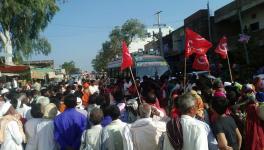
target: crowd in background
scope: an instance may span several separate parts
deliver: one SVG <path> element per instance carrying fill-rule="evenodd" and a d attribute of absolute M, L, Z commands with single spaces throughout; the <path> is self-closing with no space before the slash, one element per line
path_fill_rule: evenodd
<path fill-rule="evenodd" d="M 110 82 L 105 78 L 94 80 L 85 79 L 79 80 L 63 81 L 56 84 L 43 86 L 38 81 L 21 86 L 14 80 L 11 85 L 5 83 L 1 84 L 0 109 L 0 150 L 72 150 L 149 150 L 208 150 L 241 150 L 264 150 L 264 81 L 259 78 L 255 78 L 253 83 L 244 84 L 224 82 L 219 79 L 211 79 L 195 76 L 189 80 L 185 88 L 181 77 L 169 77 L 163 76 L 159 79 L 154 79 L 144 76 L 142 80 L 137 79 L 134 83 L 130 78 L 120 79 Z"/>

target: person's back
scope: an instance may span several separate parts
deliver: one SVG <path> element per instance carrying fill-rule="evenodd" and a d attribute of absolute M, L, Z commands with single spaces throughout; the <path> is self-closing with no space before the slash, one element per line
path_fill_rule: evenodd
<path fill-rule="evenodd" d="M 197 113 L 197 109 L 195 103 L 195 99 L 191 94 L 190 92 L 179 97 L 179 107 L 182 114 L 180 121 L 182 127 L 183 139 L 183 150 L 208 150 L 208 141 L 207 137 L 208 135 L 208 131 L 206 131 L 205 124 L 198 120 L 193 117 L 195 117 Z"/>
<path fill-rule="evenodd" d="M 233 118 L 229 116 L 225 115 L 225 113 L 228 107 L 228 100 L 224 97 L 213 97 L 212 106 L 213 111 L 216 113 L 217 117 L 216 122 L 213 124 L 215 132 L 214 132 L 217 138 L 219 145 L 220 150 L 221 148 L 232 147 L 233 149 L 234 150 L 238 150 L 241 148 L 242 138 L 237 126 Z"/>
<path fill-rule="evenodd" d="M 44 150 L 48 149 L 51 150 L 55 150 L 57 149 L 56 144 L 54 138 L 54 133 L 53 135 L 54 129 L 54 122 L 51 120 L 43 120 L 42 122 L 38 124 L 37 129 L 37 138 L 38 142 L 37 147 L 38 150 Z"/>
<path fill-rule="evenodd" d="M 51 103 L 44 108 L 44 119 L 37 125 L 36 134 L 36 149 L 39 150 L 57 150 L 57 145 L 54 139 L 54 133 L 53 135 L 54 129 L 54 123 L 53 119 L 56 115 L 57 113 L 57 109 L 55 104 Z"/>
<path fill-rule="evenodd" d="M 33 104 L 30 113 L 31 114 L 33 118 L 32 118 L 26 122 L 24 128 L 25 128 L 25 132 L 27 137 L 27 141 L 26 150 L 34 150 L 36 146 L 36 137 L 35 139 L 36 134 L 36 130 L 37 126 L 42 120 L 43 113 L 41 111 L 41 104 Z"/>
<path fill-rule="evenodd" d="M 132 140 L 134 144 L 133 143 L 133 148 L 136 150 L 146 149 L 147 150 L 157 150 L 159 147 L 160 138 L 162 134 L 162 133 L 166 131 L 166 126 L 165 122 L 155 121 L 154 122 L 152 118 L 150 118 L 151 112 L 151 106 L 147 104 L 144 104 L 139 107 L 141 119 L 139 119 L 131 125 L 130 129 L 131 135 Z"/>
<path fill-rule="evenodd" d="M 100 150 L 101 148 L 101 137 L 103 128 L 102 127 L 100 124 L 102 120 L 103 116 L 103 114 L 102 110 L 98 108 L 95 108 L 91 111 L 90 120 L 93 124 L 93 126 L 89 129 L 83 132 L 81 143 L 81 150 L 85 149 L 94 150 Z"/>
<path fill-rule="evenodd" d="M 222 117 L 218 118 L 214 125 L 215 129 L 214 127 L 216 135 L 220 133 L 224 133 L 227 141 L 228 142 L 228 146 L 232 147 L 235 150 L 239 149 L 238 148 L 238 143 L 236 137 L 236 129 L 237 127 L 235 122 L 233 118 L 229 116 L 224 116 L 226 117 Z"/>
<path fill-rule="evenodd" d="M 5 132 L 4 130 L 5 134 L 5 139 L 1 145 L 1 150 L 11 150 L 9 149 L 16 150 L 20 150 L 24 149 L 22 147 L 22 140 L 23 142 L 22 136 L 19 131 L 19 127 L 16 121 L 11 121 L 6 124 Z"/>
<path fill-rule="evenodd" d="M 103 145 L 102 149 L 115 150 L 122 150 L 124 149 L 123 140 L 123 132 L 124 128 L 126 125 L 127 124 L 123 122 L 119 119 L 118 119 L 120 116 L 120 111 L 118 107 L 114 105 L 112 105 L 110 109 L 110 115 L 113 120 L 110 124 L 105 127 L 103 131 L 102 138 L 103 143 L 101 144 Z"/>
<path fill-rule="evenodd" d="M 202 124 L 199 123 L 200 121 L 196 119 L 186 115 L 182 115 L 180 122 L 182 124 L 183 134 L 183 150 L 188 150 L 193 148 L 194 147 L 198 147 L 202 150 L 203 148 L 208 149 L 207 132 Z"/>
<path fill-rule="evenodd" d="M 77 98 L 72 95 L 68 95 L 67 97 L 66 95 L 64 102 L 67 108 L 64 112 L 57 116 L 54 120 L 54 137 L 56 141 L 60 146 L 60 150 L 69 149 L 79 149 L 80 144 L 81 142 L 81 138 L 82 132 L 86 129 L 87 125 L 87 121 L 85 116 L 80 113 L 74 108 L 76 105 L 76 99 Z"/>
<path fill-rule="evenodd" d="M 15 111 L 15 110 L 8 101 L 7 103 L 1 104 L 0 109 L 0 118 L 1 116 L 0 123 L 1 126 L 0 131 L 0 142 L 1 146 L 0 150 L 22 150 L 22 142 L 25 141 L 25 136 L 23 131 L 23 127 L 21 121 L 19 120 L 19 116 Z"/>

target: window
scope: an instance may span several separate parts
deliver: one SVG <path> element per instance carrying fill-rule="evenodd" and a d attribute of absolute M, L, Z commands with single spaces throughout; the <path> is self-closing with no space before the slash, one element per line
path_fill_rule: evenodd
<path fill-rule="evenodd" d="M 259 30 L 259 22 L 255 22 L 257 23 L 250 24 L 250 29 L 251 31 L 255 31 Z"/>
<path fill-rule="evenodd" d="M 252 14 L 251 17 L 252 19 L 256 19 L 256 14 Z"/>

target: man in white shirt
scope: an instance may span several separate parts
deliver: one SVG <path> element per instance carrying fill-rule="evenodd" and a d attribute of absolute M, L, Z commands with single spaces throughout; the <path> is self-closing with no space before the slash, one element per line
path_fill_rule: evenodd
<path fill-rule="evenodd" d="M 56 105 L 52 103 L 49 104 L 44 107 L 44 113 L 43 118 L 36 128 L 35 145 L 36 146 L 35 149 L 40 150 L 57 150 L 58 148 L 58 146 L 55 141 L 53 131 L 54 133 L 54 124 L 53 120 L 56 116 L 58 111 Z"/>
<path fill-rule="evenodd" d="M 13 78 L 12 83 L 14 89 L 17 89 L 18 87 L 18 85 L 17 78 Z"/>
<path fill-rule="evenodd" d="M 125 145 L 127 145 L 126 141 L 124 138 L 124 133 L 123 135 L 124 128 L 127 124 L 123 122 L 119 119 L 120 115 L 120 111 L 118 107 L 116 105 L 112 105 L 111 107 L 110 105 L 110 115 L 113 121 L 108 125 L 105 127 L 102 133 L 102 149 L 105 150 L 123 150 Z"/>
<path fill-rule="evenodd" d="M 207 124 L 196 119 L 195 118 L 195 117 L 197 113 L 197 109 L 195 106 L 195 99 L 191 94 L 190 92 L 179 97 L 179 107 L 182 114 L 180 121 L 181 125 L 182 125 L 183 139 L 183 150 L 204 150 L 213 149 L 217 149 L 217 143 L 214 137 L 212 136 L 211 131 L 208 125 Z"/>
<path fill-rule="evenodd" d="M 32 109 L 30 110 L 32 118 L 26 122 L 24 128 L 25 128 L 25 132 L 27 137 L 27 141 L 26 150 L 35 150 L 37 145 L 36 138 L 36 134 L 37 126 L 42 120 L 43 114 L 41 110 L 41 104 L 33 104 L 32 107 Z"/>
<path fill-rule="evenodd" d="M 96 85 L 94 80 L 92 80 L 90 84 L 89 89 L 92 96 L 94 93 L 98 93 L 99 95 L 99 89 L 98 85 Z"/>
<path fill-rule="evenodd" d="M 1 147 L 0 145 L 0 150 L 23 150 L 22 143 L 25 142 L 25 136 L 23 130 L 23 126 L 20 120 L 19 121 L 20 116 L 21 115 L 17 114 L 15 110 L 9 102 L 5 102 L 7 103 L 1 103 L 0 106 L 0 141 Z"/>
<path fill-rule="evenodd" d="M 93 125 L 90 129 L 84 131 L 81 140 L 81 147 L 80 149 L 98 150 L 102 149 L 101 148 L 101 137 L 103 128 L 102 128 L 101 124 L 100 124 L 103 118 L 103 113 L 101 109 L 99 108 L 93 108 L 90 114 L 90 120 Z"/>
<path fill-rule="evenodd" d="M 131 125 L 130 130 L 130 136 L 128 136 L 128 140 L 129 139 L 131 138 L 132 142 L 128 142 L 128 143 L 132 143 L 134 144 L 127 149 L 144 150 L 158 150 L 160 145 L 159 146 L 161 136 L 165 131 L 166 133 L 166 123 L 164 122 L 158 121 L 154 121 L 153 118 L 149 117 L 151 116 L 151 109 L 152 109 L 150 105 L 146 103 L 143 104 L 139 106 L 140 119 L 139 119 Z"/>
<path fill-rule="evenodd" d="M 21 94 L 19 98 L 17 100 L 18 104 L 17 105 L 16 111 L 23 117 L 21 118 L 26 118 L 27 113 L 29 113 L 31 109 L 31 107 L 26 105 L 28 102 L 28 98 L 27 100 L 26 94 L 22 93 L 24 94 Z"/>

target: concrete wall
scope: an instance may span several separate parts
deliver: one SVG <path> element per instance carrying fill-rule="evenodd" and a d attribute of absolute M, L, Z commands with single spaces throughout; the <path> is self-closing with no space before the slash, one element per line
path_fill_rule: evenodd
<path fill-rule="evenodd" d="M 245 24 L 248 28 L 249 29 L 250 29 L 250 25 L 254 23 L 259 22 L 259 26 L 261 30 L 262 29 L 264 28 L 264 5 L 263 5 L 261 6 L 260 6 L 254 9 L 252 9 L 243 13 L 242 15 L 244 26 Z M 253 15 L 256 15 L 256 18 L 253 18 Z"/>

